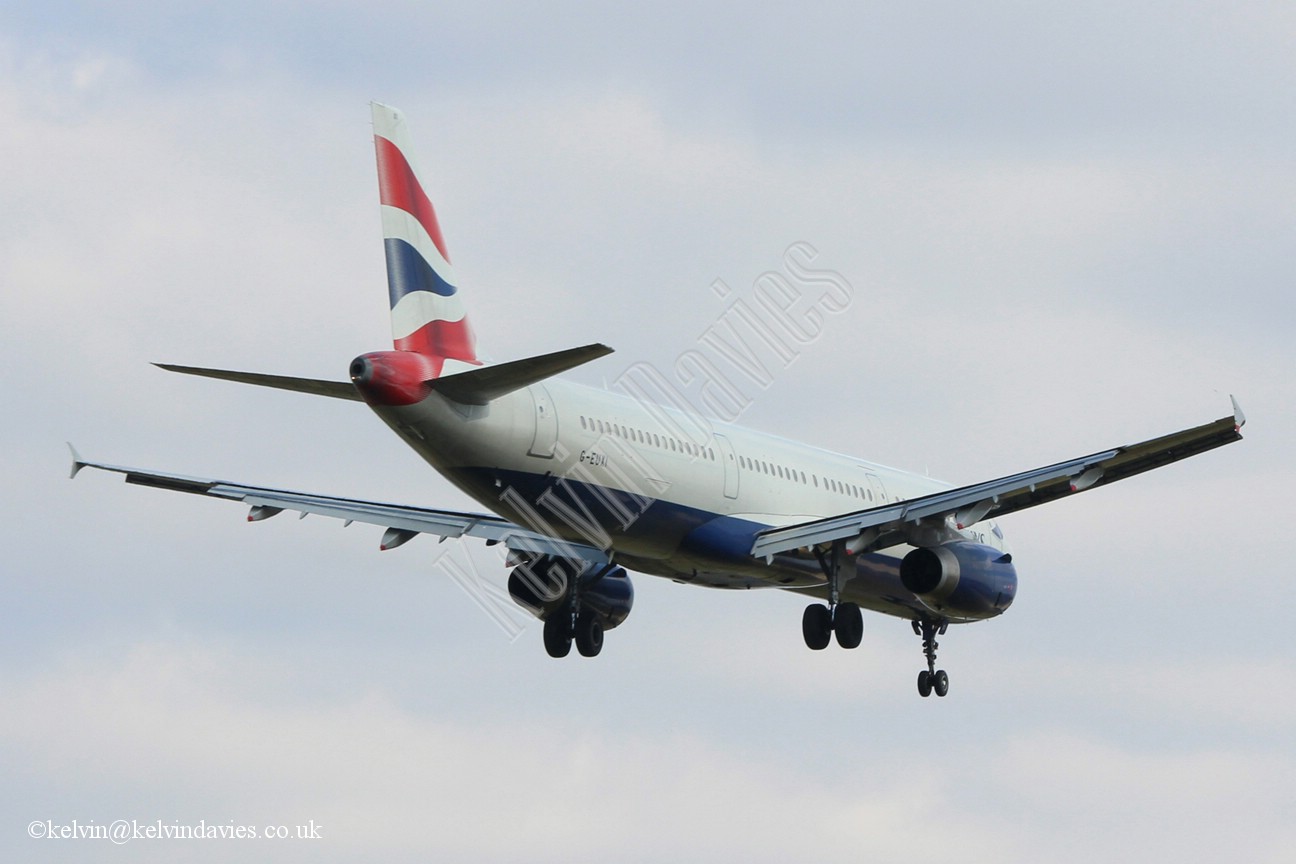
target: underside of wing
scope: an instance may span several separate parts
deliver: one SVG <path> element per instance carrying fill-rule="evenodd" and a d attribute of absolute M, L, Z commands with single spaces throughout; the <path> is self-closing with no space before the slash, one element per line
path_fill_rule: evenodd
<path fill-rule="evenodd" d="M 1117 481 L 1240 440 L 1244 417 L 1235 400 L 1233 415 L 1197 427 L 986 482 L 969 485 L 889 505 L 759 532 L 751 554 L 768 559 L 777 554 L 844 540 L 851 553 L 867 552 L 907 543 L 914 545 L 933 545 L 952 528 L 960 531 L 986 518 L 1008 514 Z"/>
<path fill-rule="evenodd" d="M 73 478 L 83 467 L 123 474 L 129 483 L 240 502 L 249 506 L 248 521 L 259 521 L 286 511 L 317 515 L 386 527 L 379 548 L 389 549 L 403 544 L 418 534 L 432 534 L 443 538 L 474 537 L 486 540 L 489 546 L 500 542 L 510 549 L 533 554 L 543 554 L 600 564 L 609 562 L 605 551 L 584 544 L 574 543 L 533 531 L 494 515 L 433 509 L 284 490 L 85 461 L 73 450 Z"/>

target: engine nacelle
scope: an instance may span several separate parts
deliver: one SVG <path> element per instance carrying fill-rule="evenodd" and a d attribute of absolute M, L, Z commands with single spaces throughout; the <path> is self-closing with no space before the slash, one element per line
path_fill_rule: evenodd
<path fill-rule="evenodd" d="M 605 631 L 612 629 L 625 620 L 632 608 L 634 595 L 632 583 L 624 568 L 610 564 L 597 566 L 570 559 L 546 555 L 517 565 L 509 575 L 508 588 L 511 599 L 543 621 L 567 604 L 573 584 L 579 584 L 581 606 L 596 613 Z"/>
<path fill-rule="evenodd" d="M 1017 579 L 1010 555 L 992 547 L 965 541 L 956 541 L 938 546 L 913 549 L 901 562 L 900 574 L 903 585 L 935 610 L 959 618 L 972 619 L 993 617 L 1005 611 L 1015 599 Z"/>

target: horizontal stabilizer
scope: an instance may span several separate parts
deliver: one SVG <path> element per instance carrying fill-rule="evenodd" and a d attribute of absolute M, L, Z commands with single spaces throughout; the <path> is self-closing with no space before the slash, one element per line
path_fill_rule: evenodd
<path fill-rule="evenodd" d="M 350 381 L 340 382 L 245 372 L 223 370 L 156 363 L 154 365 L 165 370 L 186 374 L 232 381 L 279 389 L 357 401 L 363 401 L 361 396 Z"/>
<path fill-rule="evenodd" d="M 590 345 L 471 370 L 439 378 L 430 382 L 433 388 L 446 397 L 462 404 L 483 405 L 497 398 L 612 353 L 613 348 L 596 343 Z"/>

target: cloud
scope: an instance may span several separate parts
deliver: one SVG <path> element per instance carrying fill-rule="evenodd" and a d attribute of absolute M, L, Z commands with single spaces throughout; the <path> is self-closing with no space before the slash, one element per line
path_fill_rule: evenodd
<path fill-rule="evenodd" d="M 1019 5 L 789 9 L 754 17 L 730 4 L 566 16 L 503 3 L 450 11 L 399 3 L 366 8 L 135 5 L 51 16 L 44 6 L 8 8 L 1 77 L 0 337 L 6 349 L 5 629 L 0 747 L 14 772 L 4 808 L 21 818 L 170 819 L 320 821 L 326 844 L 275 848 L 275 857 L 570 857 L 573 851 L 617 858 L 1015 860 L 1124 857 L 1279 860 L 1290 844 L 1292 653 L 1284 641 L 1285 496 L 1292 483 L 1291 205 L 1289 11 L 1123 8 L 1021 10 Z M 145 365 L 154 359 L 328 377 L 388 339 L 366 98 L 404 107 L 484 343 L 501 359 L 603 339 L 620 353 L 578 373 L 592 384 L 639 360 L 666 370 L 724 310 L 714 279 L 743 292 L 801 239 L 855 286 L 854 303 L 743 414 L 750 426 L 960 481 L 1008 472 L 1222 417 L 1235 391 L 1251 417 L 1243 444 L 1003 522 L 1024 573 L 1020 600 L 1005 618 L 944 636 L 940 661 L 954 679 L 948 700 L 922 700 L 912 691 L 922 655 L 905 622 L 870 617 L 861 649 L 810 654 L 800 643 L 798 596 L 707 592 L 637 576 L 638 605 L 597 662 L 545 658 L 534 623 L 512 643 L 458 589 L 435 577 L 428 538 L 379 557 L 373 531 L 287 517 L 248 527 L 241 509 L 85 476 L 67 483 L 67 436 L 92 458 L 432 506 L 471 507 L 360 407 L 170 376 Z M 13 832 L 0 840 L 9 857 L 84 858 L 86 846 L 37 846 Z M 503 582 L 497 559 L 470 544 L 486 576 Z M 228 857 L 228 847 L 188 847 L 182 856 Z M 131 854 L 175 858 L 164 843 Z"/>

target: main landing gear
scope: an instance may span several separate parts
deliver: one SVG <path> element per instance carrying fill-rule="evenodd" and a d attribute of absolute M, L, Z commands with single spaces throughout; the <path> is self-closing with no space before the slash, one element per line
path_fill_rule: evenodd
<path fill-rule="evenodd" d="M 582 656 L 591 657 L 597 656 L 603 647 L 604 637 L 604 628 L 597 615 L 591 610 L 575 612 L 575 604 L 568 604 L 564 608 L 557 611 L 544 621 L 543 638 L 546 650 L 551 657 L 560 658 L 568 655 L 574 640 L 578 651 Z"/>
<path fill-rule="evenodd" d="M 852 603 L 836 603 L 832 607 L 817 603 L 806 606 L 802 624 L 804 638 L 807 646 L 813 650 L 821 650 L 827 647 L 834 636 L 840 647 L 847 649 L 856 648 L 861 643 L 864 627 L 863 617 L 859 605 Z"/>
<path fill-rule="evenodd" d="M 845 551 L 844 542 L 838 541 L 833 544 L 828 557 L 818 552 L 819 562 L 827 577 L 829 590 L 829 605 L 811 604 L 804 610 L 802 626 L 805 643 L 811 650 L 824 650 L 835 635 L 838 645 L 845 649 L 854 649 L 861 643 L 864 627 L 862 612 L 856 603 L 839 603 L 841 589 L 849 575 L 847 570 L 853 566 Z"/>
<path fill-rule="evenodd" d="M 518 562 L 509 576 L 508 591 L 513 600 L 543 621 L 543 640 L 546 651 L 552 658 L 568 657 L 574 642 L 579 653 L 587 658 L 597 656 L 603 648 L 605 631 L 618 627 L 630 613 L 633 603 L 633 587 L 627 573 L 622 567 L 610 564 L 596 565 L 545 555 Z"/>
<path fill-rule="evenodd" d="M 949 686 L 949 678 L 945 671 L 935 669 L 937 643 L 934 638 L 946 632 L 948 622 L 924 618 L 912 622 L 914 632 L 922 638 L 924 656 L 927 658 L 928 669 L 919 673 L 917 683 L 920 696 L 927 698 L 934 691 L 938 697 L 946 696 Z"/>

